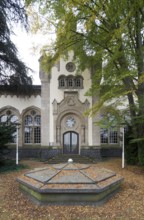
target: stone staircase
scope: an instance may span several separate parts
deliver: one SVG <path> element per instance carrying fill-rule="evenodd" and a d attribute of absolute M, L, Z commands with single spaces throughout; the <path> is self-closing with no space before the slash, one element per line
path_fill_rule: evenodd
<path fill-rule="evenodd" d="M 55 156 L 54 157 L 49 159 L 46 161 L 45 162 L 45 163 L 52 164 L 67 163 L 70 158 L 73 160 L 73 163 L 89 164 L 95 163 L 97 162 L 93 159 L 88 157 L 75 154 L 59 154 Z"/>

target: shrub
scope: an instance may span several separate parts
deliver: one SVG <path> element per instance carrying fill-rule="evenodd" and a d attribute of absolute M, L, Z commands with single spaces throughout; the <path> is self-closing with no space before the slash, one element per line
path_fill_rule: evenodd
<path fill-rule="evenodd" d="M 127 131 L 125 133 L 125 155 L 126 163 L 130 165 L 134 165 L 138 164 L 138 143 L 131 143 L 132 139 L 133 141 L 132 129 L 130 126 Z"/>
<path fill-rule="evenodd" d="M 15 129 L 16 129 L 14 125 L 10 124 L 9 124 L 6 122 L 1 122 L 0 125 L 0 163 L 2 163 L 5 158 L 5 155 L 8 154 L 9 150 L 7 145 L 10 141 L 11 143 L 13 138 L 12 134 L 14 133 Z"/>

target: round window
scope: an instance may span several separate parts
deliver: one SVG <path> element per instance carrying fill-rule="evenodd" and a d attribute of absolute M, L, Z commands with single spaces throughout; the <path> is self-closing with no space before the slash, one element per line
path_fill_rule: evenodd
<path fill-rule="evenodd" d="M 66 121 L 66 125 L 69 129 L 70 128 L 74 127 L 75 123 L 76 123 L 74 118 L 70 116 L 70 118 L 69 116 Z"/>
<path fill-rule="evenodd" d="M 72 62 L 68 62 L 66 65 L 66 69 L 68 72 L 72 72 L 75 71 L 76 67 L 74 63 Z"/>

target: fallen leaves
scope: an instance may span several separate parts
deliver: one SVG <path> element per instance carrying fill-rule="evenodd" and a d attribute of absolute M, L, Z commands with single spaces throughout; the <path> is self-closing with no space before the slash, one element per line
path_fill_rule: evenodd
<path fill-rule="evenodd" d="M 121 191 L 114 196 L 107 202 L 101 206 L 92 206 L 83 205 L 75 206 L 77 205 L 69 206 L 47 205 L 41 206 L 37 205 L 32 202 L 23 194 L 19 190 L 18 184 L 15 179 L 29 170 L 24 170 L 12 173 L 0 174 L 0 220 L 50 220 L 108 220 L 130 220 L 128 219 L 135 220 L 143 220 L 144 218 L 144 173 L 140 171 L 138 167 L 126 167 L 125 169 L 121 169 L 121 159 L 111 159 L 94 165 L 97 167 L 109 169 L 124 177 L 124 182 Z M 23 161 L 23 163 L 28 164 L 32 169 L 38 167 L 42 167 L 45 165 L 43 163 L 32 161 Z"/>

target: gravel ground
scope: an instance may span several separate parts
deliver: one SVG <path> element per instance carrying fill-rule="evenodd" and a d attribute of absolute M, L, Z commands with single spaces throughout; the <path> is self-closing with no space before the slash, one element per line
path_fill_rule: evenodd
<path fill-rule="evenodd" d="M 109 169 L 124 177 L 124 182 L 120 191 L 112 197 L 109 201 L 104 204 L 100 206 L 74 205 L 75 206 L 53 205 L 49 205 L 39 206 L 33 203 L 24 195 L 19 191 L 18 183 L 16 182 L 16 178 L 22 174 L 28 171 L 28 169 L 22 170 L 17 172 L 13 172 L 2 174 L 0 174 L 0 220 L 79 220 L 115 220 L 144 220 L 144 170 L 138 167 L 134 166 L 126 166 L 123 170 L 121 167 L 121 159 L 110 159 L 93 165 L 97 167 Z M 31 160 L 20 161 L 22 163 L 30 165 L 30 169 L 37 167 L 42 167 L 46 165 L 44 163 Z"/>

